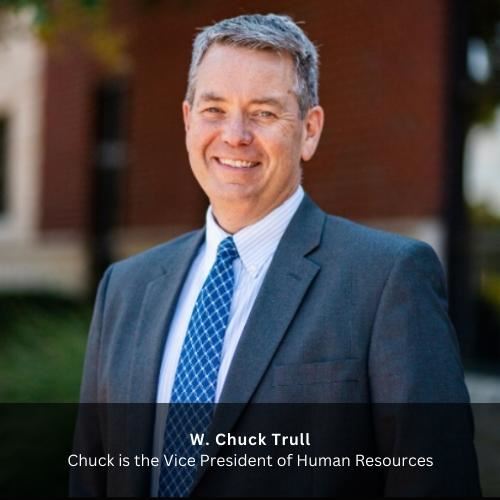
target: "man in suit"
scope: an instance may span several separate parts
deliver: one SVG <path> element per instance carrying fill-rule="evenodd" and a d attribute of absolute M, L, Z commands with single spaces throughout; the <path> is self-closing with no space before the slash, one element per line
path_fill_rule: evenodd
<path fill-rule="evenodd" d="M 109 267 L 100 284 L 88 345 L 80 401 L 90 403 L 234 403 L 223 410 L 195 416 L 192 430 L 184 423 L 192 417 L 141 409 L 139 418 L 127 405 L 121 425 L 112 425 L 108 410 L 90 409 L 81 429 L 79 445 L 90 454 L 104 454 L 114 433 L 132 438 L 146 455 L 183 455 L 175 435 L 200 430 L 208 433 L 211 426 L 223 433 L 249 434 L 251 409 L 257 403 L 328 403 L 373 404 L 456 403 L 462 408 L 451 419 L 425 412 L 416 419 L 392 407 L 360 412 L 354 434 L 347 419 L 331 419 L 316 446 L 336 442 L 348 431 L 350 438 L 332 452 L 348 454 L 363 450 L 390 457 L 421 449 L 444 458 L 450 445 L 444 474 L 398 468 L 318 471 L 312 476 L 272 470 L 268 476 L 256 469 L 238 470 L 201 467 L 148 467 L 101 472 L 72 470 L 72 492 L 76 494 L 144 495 L 150 493 L 158 496 L 284 494 L 322 495 L 362 493 L 401 495 L 451 494 L 474 495 L 479 492 L 468 400 L 455 334 L 448 318 L 443 273 L 433 250 L 424 243 L 370 229 L 324 213 L 301 188 L 302 163 L 313 157 L 322 131 L 324 114 L 318 100 L 318 57 L 314 45 L 289 17 L 273 15 L 247 15 L 222 21 L 201 31 L 195 40 L 183 113 L 187 148 L 193 173 L 210 200 L 205 227 Z M 274 416 L 275 429 L 290 422 L 288 406 Z M 428 417 L 426 435 L 419 434 L 418 425 Z M 213 443 L 206 448 L 213 454 L 225 452 Z M 453 439 L 444 431 L 453 427 Z"/>

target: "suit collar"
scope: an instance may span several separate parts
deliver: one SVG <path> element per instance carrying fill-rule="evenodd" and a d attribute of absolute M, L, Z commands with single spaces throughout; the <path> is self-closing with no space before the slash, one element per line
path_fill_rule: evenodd
<path fill-rule="evenodd" d="M 303 188 L 299 185 L 295 192 L 284 202 L 258 221 L 236 232 L 233 237 L 241 262 L 246 271 L 255 279 L 266 263 L 274 253 L 286 229 L 301 203 L 304 196 Z M 229 236 L 217 223 L 213 214 L 211 207 L 208 208 L 206 218 L 206 239 L 207 273 L 215 261 L 218 246 L 222 240 Z"/>

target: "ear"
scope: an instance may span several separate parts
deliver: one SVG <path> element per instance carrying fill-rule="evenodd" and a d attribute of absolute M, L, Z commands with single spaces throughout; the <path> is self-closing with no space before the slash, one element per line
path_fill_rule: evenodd
<path fill-rule="evenodd" d="M 324 112 L 322 106 L 314 106 L 313 108 L 309 109 L 304 120 L 304 132 L 305 134 L 302 146 L 301 157 L 303 161 L 307 161 L 311 159 L 315 152 L 322 132 L 324 121 Z"/>
<path fill-rule="evenodd" d="M 184 122 L 185 132 L 188 132 L 190 124 L 190 119 L 191 109 L 190 105 L 187 101 L 183 101 L 182 105 L 183 119 Z"/>

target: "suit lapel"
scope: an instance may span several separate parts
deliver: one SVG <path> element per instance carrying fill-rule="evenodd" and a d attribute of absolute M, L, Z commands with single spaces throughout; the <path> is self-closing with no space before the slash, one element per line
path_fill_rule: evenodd
<path fill-rule="evenodd" d="M 219 403 L 223 403 L 216 411 L 212 428 L 218 433 L 229 432 L 257 388 L 304 297 L 320 267 L 305 256 L 319 245 L 326 215 L 306 195 L 285 233 L 277 249 L 242 335 L 230 367 Z M 206 453 L 212 455 L 216 455 L 218 448 L 212 435 Z M 200 468 L 197 478 L 196 485 L 206 470 Z"/>
<path fill-rule="evenodd" d="M 176 250 L 162 266 L 164 272 L 148 284 L 141 309 L 138 329 L 135 333 L 135 343 L 134 354 L 129 381 L 128 400 L 132 402 L 155 403 L 158 378 L 168 328 L 174 313 L 177 299 L 192 262 L 204 236 L 204 231 L 200 230 L 178 246 Z"/>
<path fill-rule="evenodd" d="M 244 330 L 227 376 L 225 385 L 220 399 L 220 403 L 247 403 L 251 397 L 268 366 L 313 279 L 319 270 L 319 265 L 309 259 L 305 256 L 318 246 L 320 241 L 325 215 L 306 195 L 285 233 L 278 247 Z"/>
<path fill-rule="evenodd" d="M 135 335 L 135 341 L 129 379 L 127 400 L 132 403 L 147 403 L 145 404 L 130 404 L 126 406 L 127 414 L 127 442 L 131 450 L 131 456 L 146 450 L 152 451 L 152 447 L 156 410 L 156 396 L 159 372 L 169 325 L 173 316 L 177 300 L 190 267 L 204 236 L 205 231 L 201 230 L 179 244 L 174 253 L 169 254 L 168 260 L 162 264 L 162 273 L 147 286 L 141 308 L 140 317 Z M 149 496 L 151 472 L 148 467 L 140 468 L 132 467 L 125 477 L 127 477 L 129 494 L 135 496 Z"/>

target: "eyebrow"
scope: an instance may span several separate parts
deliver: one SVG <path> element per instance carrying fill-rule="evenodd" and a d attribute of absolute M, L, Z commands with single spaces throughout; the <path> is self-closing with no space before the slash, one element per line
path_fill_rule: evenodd
<path fill-rule="evenodd" d="M 211 92 L 207 92 L 202 94 L 199 99 L 200 101 L 205 102 L 209 101 L 222 102 L 226 100 L 222 97 L 217 95 Z"/>
<path fill-rule="evenodd" d="M 283 105 L 282 101 L 277 98 L 273 97 L 262 97 L 264 98 L 253 99 L 249 104 L 265 105 L 269 105 L 277 107 L 281 109 Z M 214 93 L 210 92 L 202 93 L 199 99 L 201 102 L 225 102 L 226 99 Z"/>
<path fill-rule="evenodd" d="M 264 98 L 252 100 L 250 104 L 265 105 L 269 105 L 274 106 L 279 108 L 283 108 L 283 104 L 282 101 L 276 98 L 272 97 L 264 97 Z"/>

